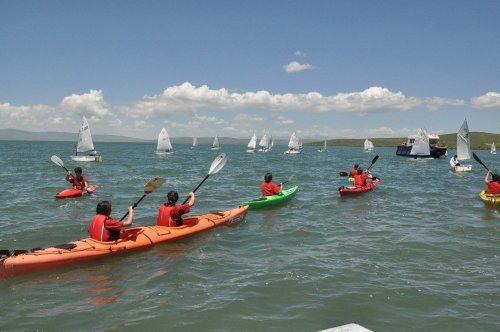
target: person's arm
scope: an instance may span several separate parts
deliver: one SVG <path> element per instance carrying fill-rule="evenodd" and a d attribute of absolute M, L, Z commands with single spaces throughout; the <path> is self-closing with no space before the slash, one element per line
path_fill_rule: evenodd
<path fill-rule="evenodd" d="M 84 182 L 84 186 L 83 190 L 87 190 L 88 188 L 88 179 L 86 178 L 84 178 L 83 184 Z"/>
<path fill-rule="evenodd" d="M 68 171 L 66 175 L 66 181 L 71 182 L 72 182 L 72 181 L 74 177 L 70 171 Z"/>
<path fill-rule="evenodd" d="M 489 184 L 490 180 L 489 182 L 489 174 L 492 172 L 488 170 L 488 173 L 487 171 L 486 175 L 484 179 L 484 182 L 487 184 Z"/>
<path fill-rule="evenodd" d="M 191 192 L 189 193 L 190 199 L 187 204 L 191 207 L 192 206 L 194 205 L 195 201 L 195 196 L 193 192 Z"/>
<path fill-rule="evenodd" d="M 124 228 L 126 226 L 130 226 L 132 224 L 133 220 L 133 213 L 134 211 L 132 206 L 131 206 L 128 208 L 129 214 L 127 219 L 128 220 L 123 223 Z"/>

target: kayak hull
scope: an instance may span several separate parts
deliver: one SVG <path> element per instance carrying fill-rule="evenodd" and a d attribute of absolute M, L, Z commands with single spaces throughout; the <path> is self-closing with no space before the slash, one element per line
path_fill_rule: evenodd
<path fill-rule="evenodd" d="M 298 186 L 294 186 L 288 189 L 283 189 L 281 193 L 276 195 L 268 196 L 264 196 L 254 200 L 246 201 L 241 204 L 244 206 L 249 206 L 250 209 L 255 209 L 272 206 L 279 205 L 284 203 L 288 201 L 295 196 L 299 189 Z"/>
<path fill-rule="evenodd" d="M 376 179 L 364 186 L 359 187 L 349 186 L 342 186 L 338 189 L 341 196 L 347 196 L 356 195 L 373 190 L 378 184 L 381 181 L 378 179 Z"/>
<path fill-rule="evenodd" d="M 482 199 L 484 203 L 490 206 L 497 207 L 495 208 L 500 208 L 500 195 L 498 195 L 486 194 L 486 190 L 482 190 L 480 194 L 480 198 Z"/>
<path fill-rule="evenodd" d="M 86 190 L 76 189 L 70 188 L 72 189 L 66 189 L 62 191 L 55 195 L 55 198 L 61 199 L 75 197 L 79 197 L 87 193 L 91 193 L 95 191 L 97 188 L 96 184 L 95 185 L 89 186 L 87 192 Z"/>
<path fill-rule="evenodd" d="M 245 220 L 248 207 L 245 206 L 226 211 L 209 213 L 203 215 L 186 217 L 182 226 L 177 227 L 155 226 L 136 227 L 123 231 L 118 241 L 103 242 L 88 238 L 53 247 L 15 254 L 10 256 L 3 251 L 4 256 L 0 256 L 0 279 L 23 274 L 78 264 L 103 258 L 119 255 L 149 248 L 159 243 L 173 242 L 222 225 L 231 226 L 237 225 Z"/>

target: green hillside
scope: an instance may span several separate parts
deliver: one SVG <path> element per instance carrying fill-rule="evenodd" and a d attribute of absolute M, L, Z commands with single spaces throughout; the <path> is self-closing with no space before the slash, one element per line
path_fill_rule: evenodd
<path fill-rule="evenodd" d="M 496 134 L 480 132 L 471 132 L 470 135 L 471 145 L 471 149 L 476 150 L 489 150 L 492 142 L 495 142 L 496 146 L 500 146 L 500 134 Z M 401 143 L 406 142 L 407 138 L 405 137 L 401 137 L 397 138 L 369 138 L 374 143 L 375 147 L 395 147 Z M 365 139 L 334 139 L 326 141 L 329 146 L 353 146 L 362 147 Z M 456 133 L 452 134 L 446 134 L 440 135 L 440 143 L 445 145 L 449 148 L 456 149 Z M 323 145 L 323 141 L 314 141 L 305 145 L 314 145 L 318 146 Z"/>

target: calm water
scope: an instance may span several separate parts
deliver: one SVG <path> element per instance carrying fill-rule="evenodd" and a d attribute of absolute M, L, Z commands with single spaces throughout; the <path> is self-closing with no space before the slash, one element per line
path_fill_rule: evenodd
<path fill-rule="evenodd" d="M 223 145 L 220 151 L 228 154 L 230 160 L 219 173 L 210 177 L 198 191 L 194 213 L 233 208 L 245 200 L 259 196 L 259 186 L 265 172 L 272 171 L 277 182 L 296 174 L 300 192 L 287 206 L 248 213 L 246 222 L 234 228 L 224 227 L 171 244 L 158 245 L 149 250 L 79 266 L 0 280 L 0 331 L 48 331 L 63 330 L 86 331 L 154 331 L 314 331 L 353 322 L 375 331 L 498 331 L 500 324 L 500 211 L 486 207 L 477 195 L 483 188 L 484 168 L 472 159 L 473 171 L 467 174 L 450 173 L 447 159 L 417 161 L 395 156 L 395 148 L 377 148 L 374 153 L 364 153 L 361 148 L 330 147 L 328 153 L 318 153 L 314 147 L 307 147 L 300 156 L 283 156 L 284 146 L 278 146 L 270 153 L 248 154 L 243 145 Z M 163 176 L 168 180 L 158 191 L 148 196 L 136 210 L 135 225 L 154 224 L 157 210 L 169 190 L 178 190 L 183 198 L 203 179 L 217 154 L 204 145 L 193 151 L 186 145 L 174 145 L 177 154 L 169 157 L 156 157 L 153 144 L 99 143 L 96 148 L 104 155 L 104 163 L 80 163 L 91 182 L 99 186 L 94 196 L 56 201 L 52 195 L 66 187 L 63 170 L 50 161 L 50 155 L 58 154 L 70 170 L 78 165 L 69 159 L 74 144 L 68 142 L 0 142 L 0 249 L 44 247 L 83 238 L 99 200 L 108 199 L 113 202 L 113 216 L 120 217 L 141 195 L 145 183 L 154 176 Z M 374 191 L 355 198 L 340 198 L 336 189 L 347 180 L 338 176 L 339 171 L 347 171 L 356 161 L 366 168 L 376 154 L 381 156 L 371 171 L 383 180 Z M 500 171 L 500 157 L 477 151 L 483 162 L 494 170 Z"/>

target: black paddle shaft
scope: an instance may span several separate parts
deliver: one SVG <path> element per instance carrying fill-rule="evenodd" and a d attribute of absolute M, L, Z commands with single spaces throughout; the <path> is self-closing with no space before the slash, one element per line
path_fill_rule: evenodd
<path fill-rule="evenodd" d="M 211 174 L 207 174 L 205 177 L 192 192 L 194 193 L 195 192 L 200 188 L 203 183 L 207 180 L 210 175 Z M 182 204 L 183 204 L 183 205 L 187 203 L 190 198 L 189 195 Z"/>
<path fill-rule="evenodd" d="M 375 163 L 378 159 L 379 157 L 379 155 L 377 155 L 377 157 L 376 155 L 372 161 L 371 165 L 369 166 L 367 170 L 369 170 Z"/>
<path fill-rule="evenodd" d="M 137 202 L 136 201 L 132 207 L 133 209 L 137 207 L 140 202 L 148 195 L 144 194 Z M 120 221 L 124 220 L 129 214 L 129 211 L 127 211 L 124 216 L 120 219 Z"/>

